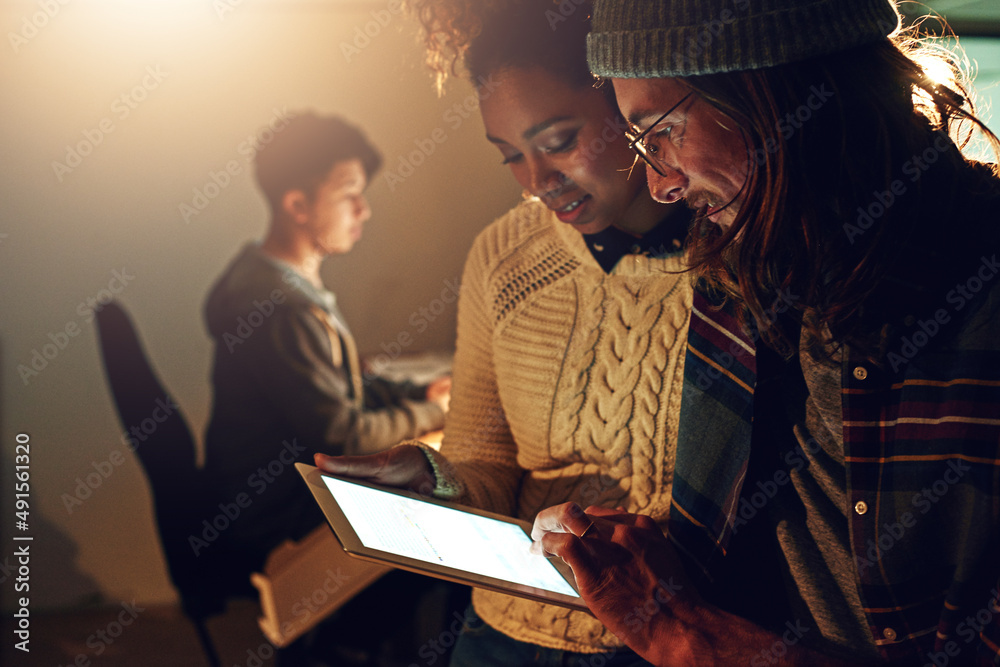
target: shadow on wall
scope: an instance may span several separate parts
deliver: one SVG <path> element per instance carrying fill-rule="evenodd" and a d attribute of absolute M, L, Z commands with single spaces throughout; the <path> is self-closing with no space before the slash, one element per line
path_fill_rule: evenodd
<path fill-rule="evenodd" d="M 76 542 L 55 523 L 48 521 L 38 508 L 37 502 L 38 494 L 30 491 L 32 487 L 30 461 L 32 444 L 30 438 L 24 448 L 11 447 L 12 457 L 2 462 L 0 473 L 5 478 L 12 481 L 11 491 L 15 494 L 28 488 L 27 508 L 24 515 L 18 514 L 17 495 L 4 499 L 3 505 L 9 508 L 13 516 L 8 515 L 0 526 L 0 531 L 4 536 L 0 541 L 7 545 L 0 553 L 0 594 L 3 598 L 3 609 L 21 609 L 20 599 L 25 598 L 30 601 L 30 611 L 40 610 L 61 605 L 68 599 L 76 599 L 79 606 L 103 604 L 97 581 L 75 566 L 79 551 Z M 39 572 L 32 569 L 31 558 L 42 550 L 58 556 L 63 565 L 56 571 Z M 0 383 L 0 430 L 7 432 L 6 396 Z M 0 375 L 6 370 L 3 340 L 0 340 Z M 28 455 L 28 470 L 17 468 L 26 461 L 15 457 Z M 18 536 L 30 536 L 31 540 L 13 540 Z M 29 473 L 18 478 L 18 473 Z M 22 440 L 15 436 L 17 443 Z"/>

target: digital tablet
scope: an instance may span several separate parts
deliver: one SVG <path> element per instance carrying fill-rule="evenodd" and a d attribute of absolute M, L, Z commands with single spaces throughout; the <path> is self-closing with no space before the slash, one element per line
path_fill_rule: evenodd
<path fill-rule="evenodd" d="M 563 561 L 529 553 L 531 525 L 526 522 L 397 489 L 391 489 L 355 480 L 328 475 L 311 465 L 295 463 L 346 553 L 356 557 L 451 581 L 582 610 L 588 609 L 577 591 L 573 572 Z"/>

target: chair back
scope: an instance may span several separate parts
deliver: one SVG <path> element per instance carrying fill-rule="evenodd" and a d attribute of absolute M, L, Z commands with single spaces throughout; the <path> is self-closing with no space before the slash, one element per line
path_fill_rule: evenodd
<path fill-rule="evenodd" d="M 196 442 L 182 412 L 158 378 L 145 353 L 137 331 L 127 313 L 119 303 L 113 301 L 97 311 L 96 320 L 100 347 L 107 381 L 122 425 L 129 437 L 151 487 L 155 517 L 171 580 L 179 593 L 184 611 L 193 618 L 202 618 L 223 611 L 227 595 L 252 595 L 248 574 L 239 572 L 239 566 L 227 567 L 224 544 L 209 544 L 208 548 L 196 550 L 190 539 L 203 540 L 203 520 L 211 521 L 214 516 L 202 475 L 196 464 Z"/>
<path fill-rule="evenodd" d="M 160 494 L 170 494 L 171 487 L 184 486 L 194 483 L 199 475 L 196 465 L 196 442 L 186 421 L 173 399 L 161 384 L 147 358 L 136 330 L 126 311 L 119 303 L 112 301 L 95 314 L 105 373 L 118 414 L 132 447 L 142 464 L 153 491 L 155 502 Z M 178 515 L 166 507 L 168 514 L 164 519 Z"/>

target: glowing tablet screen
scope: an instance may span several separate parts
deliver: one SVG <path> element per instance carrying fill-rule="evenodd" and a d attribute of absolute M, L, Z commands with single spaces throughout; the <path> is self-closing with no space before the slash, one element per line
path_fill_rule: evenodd
<path fill-rule="evenodd" d="M 529 552 L 531 539 L 520 526 L 355 484 L 323 475 L 324 481 L 362 543 L 366 547 L 429 563 L 440 565 L 573 597 L 580 597 L 547 559 Z"/>

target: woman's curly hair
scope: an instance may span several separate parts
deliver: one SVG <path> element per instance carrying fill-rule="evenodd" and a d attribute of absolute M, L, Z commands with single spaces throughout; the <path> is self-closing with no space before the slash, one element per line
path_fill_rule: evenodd
<path fill-rule="evenodd" d="M 574 84 L 591 86 L 594 81 L 586 62 L 586 35 L 589 30 L 590 2 L 557 3 L 552 0 L 407 0 L 407 6 L 421 23 L 426 51 L 426 62 L 434 77 L 437 90 L 441 92 L 448 76 L 468 75 L 475 85 L 477 79 L 504 67 L 541 67 Z"/>
<path fill-rule="evenodd" d="M 482 13 L 497 11 L 498 7 L 509 3 L 502 0 L 408 0 L 407 5 L 422 25 L 426 54 L 425 61 L 435 79 L 436 87 L 440 93 L 448 77 L 458 75 L 458 66 L 471 42 L 482 30 Z"/>

